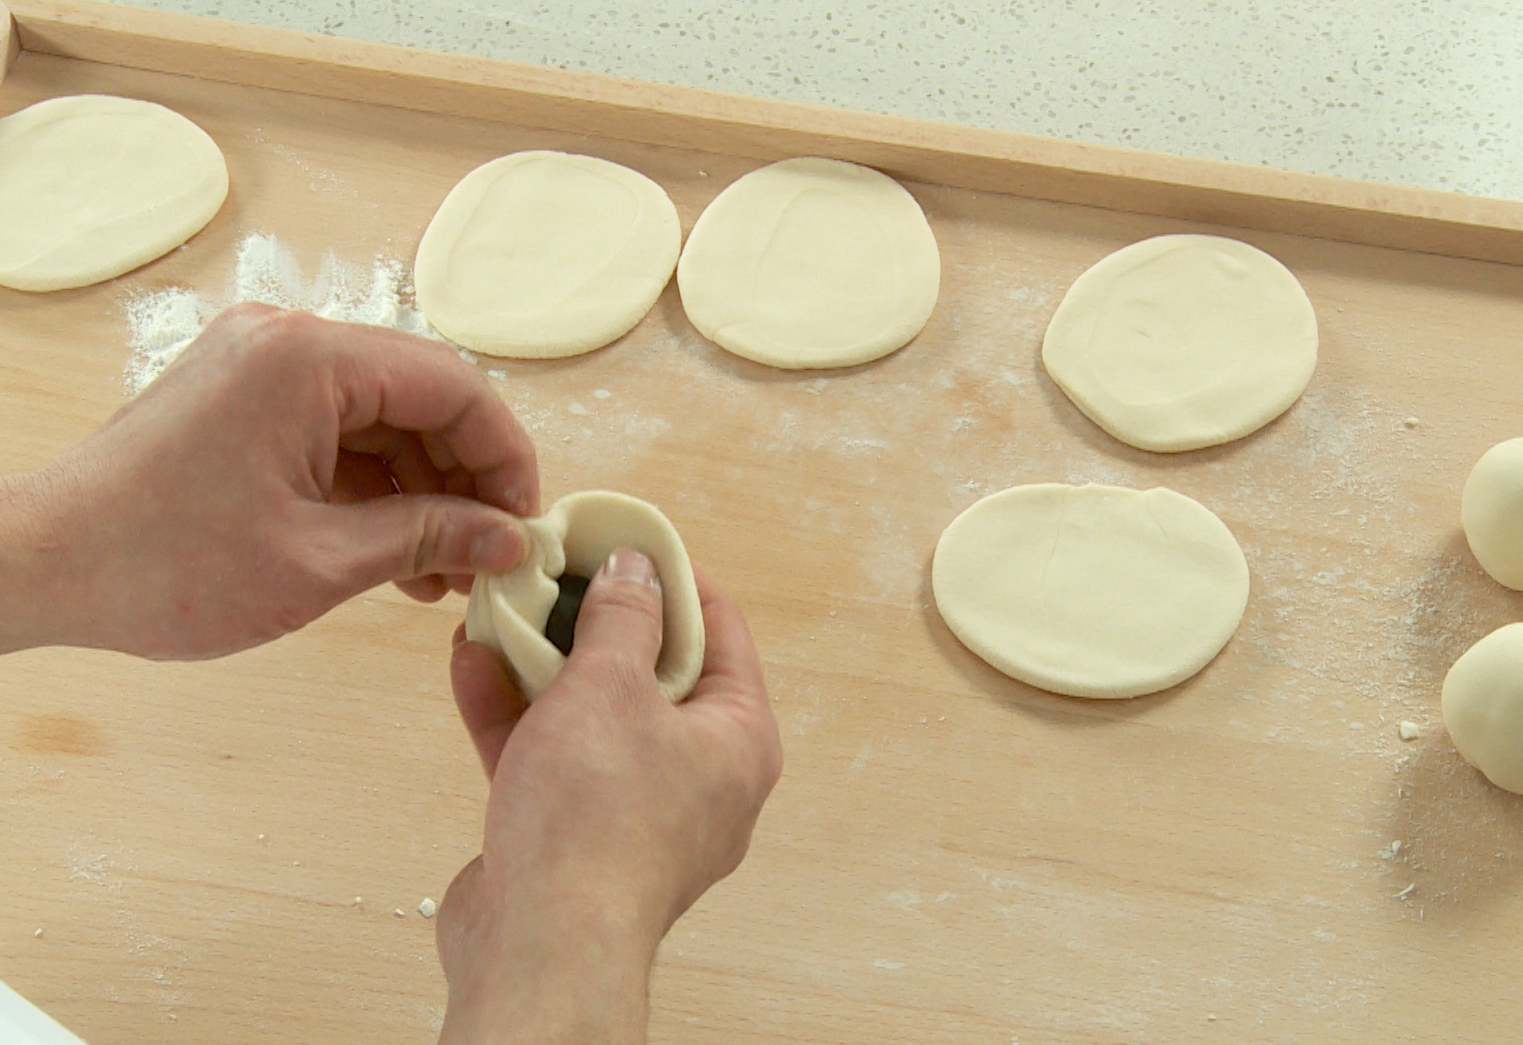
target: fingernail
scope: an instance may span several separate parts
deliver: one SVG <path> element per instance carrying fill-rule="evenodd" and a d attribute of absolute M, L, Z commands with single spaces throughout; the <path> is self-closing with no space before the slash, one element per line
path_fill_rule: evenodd
<path fill-rule="evenodd" d="M 610 555 L 603 568 L 606 575 L 613 579 L 627 580 L 648 585 L 659 590 L 660 582 L 654 565 L 651 560 L 639 552 L 629 549 L 619 549 Z"/>
<path fill-rule="evenodd" d="M 523 557 L 524 546 L 520 535 L 508 525 L 501 525 L 479 531 L 473 538 L 468 555 L 471 570 L 478 573 L 501 573 L 510 571 L 519 565 Z"/>

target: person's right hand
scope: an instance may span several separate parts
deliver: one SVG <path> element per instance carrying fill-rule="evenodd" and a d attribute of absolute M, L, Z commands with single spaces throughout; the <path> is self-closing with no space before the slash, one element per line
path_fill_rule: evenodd
<path fill-rule="evenodd" d="M 649 561 L 638 553 L 617 552 L 592 581 L 578 617 L 573 651 L 558 678 L 529 707 L 495 650 L 457 637 L 451 675 L 462 715 L 491 781 L 483 853 L 456 877 L 439 911 L 438 944 L 451 995 L 441 1041 L 638 1041 L 644 1038 L 646 982 L 657 944 L 671 925 L 707 888 L 734 870 L 744 856 L 759 810 L 781 773 L 782 751 L 755 647 L 738 608 L 702 570 L 697 573 L 707 637 L 703 674 L 690 698 L 674 707 L 658 694 L 654 671 L 662 635 L 660 588 Z"/>

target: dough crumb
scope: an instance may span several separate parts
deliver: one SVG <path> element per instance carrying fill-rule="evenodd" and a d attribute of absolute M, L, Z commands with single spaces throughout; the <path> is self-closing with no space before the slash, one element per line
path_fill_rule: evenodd
<path fill-rule="evenodd" d="M 419 914 L 426 918 L 433 918 L 437 912 L 437 902 L 431 898 L 425 897 L 420 903 L 418 907 Z"/>
<path fill-rule="evenodd" d="M 598 388 L 591 393 L 593 398 L 601 400 L 605 400 L 611 397 L 612 393 L 606 389 Z"/>
<path fill-rule="evenodd" d="M 1408 416 L 1403 423 L 1409 429 L 1415 428 L 1419 426 L 1421 422 L 1416 416 Z"/>
<path fill-rule="evenodd" d="M 393 910 L 394 915 L 399 918 L 404 918 L 406 917 L 405 913 L 402 909 L 398 908 Z"/>
<path fill-rule="evenodd" d="M 576 416 L 586 416 L 589 412 L 588 408 L 581 403 L 573 400 L 568 407 L 568 412 Z"/>
<path fill-rule="evenodd" d="M 266 839 L 266 834 L 258 834 L 256 840 L 263 843 Z"/>
<path fill-rule="evenodd" d="M 34 938 L 41 938 L 43 935 L 43 928 L 37 928 L 34 933 Z"/>
<path fill-rule="evenodd" d="M 1378 857 L 1383 860 L 1390 860 L 1396 857 L 1402 849 L 1403 843 L 1399 840 L 1393 840 L 1384 848 L 1377 853 Z"/>
<path fill-rule="evenodd" d="M 1403 899 L 1410 895 L 1416 888 L 1416 882 L 1410 884 L 1398 893 L 1394 894 L 1393 898 L 1398 899 Z"/>
<path fill-rule="evenodd" d="M 1402 721 L 1399 725 L 1399 736 L 1404 741 L 1410 741 L 1421 737 L 1421 729 L 1416 723 L 1409 721 Z"/>
<path fill-rule="evenodd" d="M 358 906 L 363 904 L 363 898 L 360 896 L 355 896 L 353 902 L 353 906 Z"/>

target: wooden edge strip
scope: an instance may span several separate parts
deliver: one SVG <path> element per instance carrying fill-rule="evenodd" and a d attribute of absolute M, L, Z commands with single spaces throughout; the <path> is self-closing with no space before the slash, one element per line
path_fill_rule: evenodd
<path fill-rule="evenodd" d="M 0 1 L 0 84 L 3 84 L 15 60 L 19 55 L 21 48 L 20 34 L 11 13 L 4 3 Z"/>
<path fill-rule="evenodd" d="M 890 117 L 339 39 L 82 0 L 10 0 L 24 50 L 252 86 L 769 161 L 796 155 L 824 155 L 870 165 L 903 179 L 1172 218 L 1488 261 L 1523 264 L 1523 203 L 1092 145 L 895 117 Z"/>

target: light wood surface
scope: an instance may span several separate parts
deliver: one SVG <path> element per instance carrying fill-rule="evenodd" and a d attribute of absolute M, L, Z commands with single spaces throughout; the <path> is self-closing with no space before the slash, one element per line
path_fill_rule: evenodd
<path fill-rule="evenodd" d="M 26 49 L 108 63 L 435 112 L 767 160 L 814 153 L 865 163 L 911 180 L 1265 230 L 1299 232 L 1333 239 L 1479 259 L 1523 262 L 1523 204 L 1192 159 L 752 98 L 287 32 L 78 0 L 13 0 Z"/>
<path fill-rule="evenodd" d="M 656 501 L 746 609 L 762 649 L 790 761 L 744 866 L 679 923 L 663 947 L 653 991 L 655 1042 L 1507 1042 L 1523 1014 L 1515 980 L 1523 949 L 1523 801 L 1490 788 L 1453 753 L 1438 717 L 1439 681 L 1456 655 L 1523 607 L 1478 570 L 1457 528 L 1458 494 L 1469 466 L 1491 444 L 1519 433 L 1523 269 L 1268 232 L 1240 234 L 1283 260 L 1304 283 L 1320 317 L 1323 356 L 1309 392 L 1282 420 L 1231 446 L 1170 457 L 1130 450 L 1093 427 L 1046 378 L 1037 358 L 1045 323 L 1071 280 L 1106 252 L 1151 233 L 1223 230 L 1138 214 L 913 182 L 944 252 L 943 297 L 921 338 L 880 363 L 825 375 L 780 373 L 727 356 L 693 332 L 671 287 L 641 326 L 615 346 L 571 361 L 486 364 L 539 443 L 547 500 L 582 487 L 618 488 Z M 446 649 L 463 601 L 422 607 L 381 589 L 276 644 L 212 664 L 172 665 L 62 649 L 0 659 L 0 976 L 91 1042 L 420 1042 L 435 1033 L 444 998 L 429 923 L 415 913 L 476 851 L 484 788 L 446 689 Z M 220 293 L 242 235 L 272 231 L 313 270 L 321 257 L 406 259 L 449 186 L 480 161 L 517 148 L 570 148 L 632 165 L 668 188 L 688 229 L 705 204 L 757 159 L 225 83 L 24 51 L 0 93 L 0 114 L 58 93 L 115 92 L 169 104 L 204 126 L 227 154 L 233 185 L 224 211 L 184 249 L 106 286 L 38 296 L 0 290 L 0 469 L 35 467 L 83 436 L 121 404 L 128 299 L 173 285 Z M 1254 590 L 1240 633 L 1204 673 L 1166 694 L 1122 703 L 1045 696 L 996 674 L 956 643 L 929 602 L 928 563 L 941 528 L 983 492 L 1050 479 L 1173 486 L 1218 512 L 1246 549 Z M 121 31 L 74 28 L 70 47 L 118 46 Z M 1403 718 L 1424 727 L 1416 742 L 1396 738 Z"/>

